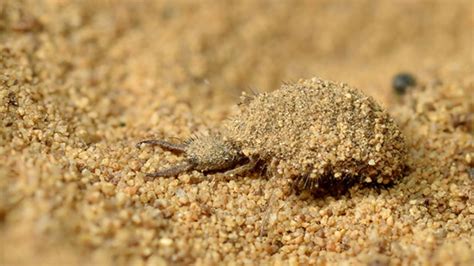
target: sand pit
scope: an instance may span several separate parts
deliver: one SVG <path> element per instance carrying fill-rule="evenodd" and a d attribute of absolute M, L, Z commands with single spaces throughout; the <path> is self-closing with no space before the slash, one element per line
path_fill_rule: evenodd
<path fill-rule="evenodd" d="M 345 265 L 474 265 L 474 58 L 472 33 L 474 7 L 471 1 L 280 1 L 272 4 L 261 1 L 212 2 L 164 1 L 82 1 L 75 3 L 58 0 L 3 0 L 0 7 L 0 265 L 214 265 L 218 264 L 247 265 Z M 406 137 L 408 172 L 392 186 L 385 187 L 356 184 L 341 196 L 316 198 L 308 193 L 295 193 L 286 179 L 267 177 L 255 172 L 236 178 L 219 178 L 194 171 L 174 177 L 149 179 L 144 174 L 178 163 L 181 158 L 157 147 L 134 147 L 137 142 L 149 138 L 185 140 L 197 131 L 218 126 L 237 111 L 235 106 L 242 91 L 274 91 L 283 83 L 316 77 L 349 84 L 362 90 L 387 109 Z M 400 71 L 408 71 L 416 77 L 418 84 L 400 95 L 391 88 L 391 78 Z"/>

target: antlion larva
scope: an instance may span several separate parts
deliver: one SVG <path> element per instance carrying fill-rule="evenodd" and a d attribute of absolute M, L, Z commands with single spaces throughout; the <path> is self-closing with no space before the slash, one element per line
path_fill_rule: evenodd
<path fill-rule="evenodd" d="M 292 84 L 285 84 L 279 89 L 269 93 L 262 93 L 251 97 L 244 94 L 237 114 L 226 121 L 219 128 L 212 130 L 207 134 L 197 134 L 192 138 L 180 144 L 175 144 L 160 140 L 149 140 L 138 143 L 145 143 L 158 145 L 165 149 L 184 154 L 186 158 L 182 163 L 172 167 L 148 175 L 153 177 L 164 176 L 173 176 L 186 171 L 197 170 L 203 172 L 221 172 L 225 175 L 236 175 L 262 167 L 266 169 L 265 173 L 273 176 L 290 178 L 297 189 L 310 189 L 313 193 L 334 192 L 358 182 L 385 184 L 390 183 L 402 175 L 406 160 L 406 149 L 404 139 L 398 127 L 390 116 L 375 101 L 358 90 L 347 85 L 314 78 L 309 80 L 301 80 Z"/>

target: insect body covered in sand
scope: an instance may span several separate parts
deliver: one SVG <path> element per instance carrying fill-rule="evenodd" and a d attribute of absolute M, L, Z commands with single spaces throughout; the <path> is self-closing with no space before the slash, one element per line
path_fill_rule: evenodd
<path fill-rule="evenodd" d="M 244 97 L 238 112 L 220 127 L 209 134 L 199 135 L 181 144 L 174 144 L 159 140 L 150 140 L 138 143 L 155 144 L 169 150 L 185 154 L 185 159 L 181 164 L 149 175 L 154 177 L 163 176 L 173 176 L 185 171 L 218 172 L 231 176 L 255 169 L 257 165 L 266 169 L 266 173 L 273 176 L 290 178 L 297 189 L 308 189 L 314 193 L 329 192 L 338 188 L 341 183 L 345 188 L 357 182 L 388 184 L 402 175 L 406 159 L 406 150 L 403 137 L 398 127 L 389 115 L 373 100 L 356 89 L 343 84 L 313 78 L 309 80 L 301 80 L 293 84 L 285 84 L 279 89 L 269 93 L 262 93 L 252 97 Z"/>

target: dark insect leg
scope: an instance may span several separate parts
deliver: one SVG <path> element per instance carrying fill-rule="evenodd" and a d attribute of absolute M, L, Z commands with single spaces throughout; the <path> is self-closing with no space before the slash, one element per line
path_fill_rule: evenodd
<path fill-rule="evenodd" d="M 194 166 L 192 164 L 188 163 L 184 163 L 162 170 L 160 170 L 156 172 L 147 174 L 146 176 L 155 178 L 156 177 L 172 177 L 184 172 L 191 170 Z"/>
<path fill-rule="evenodd" d="M 186 146 L 183 144 L 179 144 L 171 143 L 166 141 L 160 140 L 145 140 L 136 144 L 136 147 L 139 148 L 143 144 L 151 145 L 155 145 L 167 150 L 170 151 L 178 153 L 184 153 L 185 151 Z"/>

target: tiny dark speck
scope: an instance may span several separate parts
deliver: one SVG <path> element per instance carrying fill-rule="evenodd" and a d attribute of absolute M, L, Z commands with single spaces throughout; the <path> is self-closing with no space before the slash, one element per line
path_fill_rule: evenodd
<path fill-rule="evenodd" d="M 8 95 L 8 104 L 12 106 L 17 107 L 19 106 L 18 101 L 17 101 L 15 93 L 11 92 Z"/>
<path fill-rule="evenodd" d="M 415 77 L 411 74 L 410 73 L 402 72 L 403 73 L 399 73 L 393 77 L 392 82 L 392 87 L 397 94 L 402 95 L 406 92 L 407 88 L 416 85 L 416 81 Z"/>

